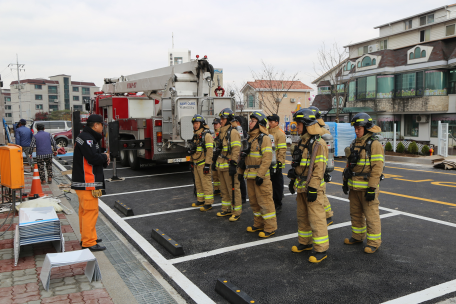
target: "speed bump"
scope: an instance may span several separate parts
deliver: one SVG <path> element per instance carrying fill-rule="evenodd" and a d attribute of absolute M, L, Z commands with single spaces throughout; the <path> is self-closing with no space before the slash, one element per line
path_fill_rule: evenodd
<path fill-rule="evenodd" d="M 158 228 L 154 228 L 151 233 L 151 237 L 164 247 L 168 251 L 175 256 L 182 255 L 184 254 L 183 246 L 165 234 L 160 230 Z"/>
<path fill-rule="evenodd" d="M 218 279 L 216 284 L 215 291 L 217 292 L 225 298 L 229 303 L 234 304 L 242 304 L 247 303 L 245 304 L 257 303 L 256 301 L 243 291 L 227 280 L 225 279 Z"/>
<path fill-rule="evenodd" d="M 114 205 L 116 209 L 117 209 L 121 212 L 127 216 L 133 216 L 134 214 L 132 209 L 123 203 L 122 203 L 119 201 L 115 201 L 115 205 Z"/>

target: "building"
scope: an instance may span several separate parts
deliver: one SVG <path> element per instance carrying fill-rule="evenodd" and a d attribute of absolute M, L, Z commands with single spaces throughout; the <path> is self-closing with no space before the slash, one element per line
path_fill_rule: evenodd
<path fill-rule="evenodd" d="M 309 106 L 310 92 L 314 90 L 300 81 L 280 81 L 254 80 L 256 81 L 246 83 L 241 90 L 244 101 L 237 105 L 237 114 L 248 113 L 244 115 L 247 115 L 255 110 L 259 110 L 270 116 L 274 112 L 280 116 L 280 124 L 291 121 L 292 116 L 292 112 L 294 112 L 298 103 L 304 108 Z M 280 103 L 278 111 L 274 111 L 277 107 L 273 104 L 277 102 Z"/>
<path fill-rule="evenodd" d="M 5 121 L 8 123 L 6 124 L 12 125 L 13 121 L 12 120 L 12 113 L 11 96 L 10 89 L 1 89 L 1 96 L 4 106 L 4 113 Z"/>
<path fill-rule="evenodd" d="M 349 56 L 344 62 L 313 82 L 318 88 L 318 93 L 313 104 L 324 111 L 328 111 L 328 120 L 334 120 L 335 106 L 334 94 L 336 90 L 345 94 L 342 103 L 342 118 L 347 122 L 352 115 L 358 112 L 368 112 L 382 129 L 384 137 L 393 138 L 393 124 L 397 123 L 397 136 L 402 139 L 437 145 L 438 121 L 449 122 L 451 135 L 456 138 L 456 4 L 441 7 L 375 27 L 379 32 L 379 37 L 347 45 Z M 340 79 L 333 84 L 330 79 Z"/>
<path fill-rule="evenodd" d="M 50 76 L 49 79 L 25 79 L 20 81 L 21 88 L 21 99 L 22 115 L 19 114 L 18 81 L 13 81 L 10 85 L 10 94 L 12 110 L 12 115 L 13 121 L 17 121 L 21 118 L 28 120 L 33 120 L 37 112 L 51 112 L 57 110 L 83 110 L 84 100 L 89 100 L 99 88 L 94 83 L 90 82 L 71 81 L 71 75 L 62 75 Z"/>

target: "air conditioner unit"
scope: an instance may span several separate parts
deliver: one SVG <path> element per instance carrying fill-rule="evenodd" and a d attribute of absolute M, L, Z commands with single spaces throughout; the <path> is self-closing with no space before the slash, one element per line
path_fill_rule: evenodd
<path fill-rule="evenodd" d="M 295 98 L 291 98 L 290 101 L 292 103 L 296 102 L 295 101 Z"/>
<path fill-rule="evenodd" d="M 416 118 L 416 122 L 421 123 L 428 123 L 429 121 L 429 116 L 427 115 L 417 115 Z"/>
<path fill-rule="evenodd" d="M 369 45 L 368 48 L 368 53 L 376 52 L 379 48 L 378 44 L 373 44 L 375 45 Z"/>

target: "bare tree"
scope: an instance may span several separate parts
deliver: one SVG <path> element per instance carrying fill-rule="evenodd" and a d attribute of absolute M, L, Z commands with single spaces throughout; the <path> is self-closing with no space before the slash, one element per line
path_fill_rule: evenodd
<path fill-rule="evenodd" d="M 252 76 L 256 82 L 261 86 L 258 89 L 258 98 L 260 103 L 260 107 L 269 115 L 278 114 L 282 99 L 287 92 L 292 88 L 295 83 L 299 81 L 297 77 L 298 73 L 289 76 L 285 71 L 278 71 L 272 66 L 268 65 L 262 60 L 262 69 L 259 73 L 252 71 Z"/>
<path fill-rule="evenodd" d="M 346 50 L 339 47 L 335 41 L 329 48 L 323 43 L 319 50 L 317 55 L 318 61 L 318 67 L 314 66 L 314 70 L 317 75 L 317 78 L 323 77 L 329 80 L 332 86 L 331 93 L 332 100 L 331 105 L 336 107 L 336 122 L 339 122 L 340 108 L 345 106 L 347 98 L 348 86 L 351 76 L 351 70 L 345 70 L 344 65 L 348 60 L 348 54 Z M 340 100 L 343 99 L 342 105 L 340 105 Z M 335 106 L 333 100 L 335 99 L 336 102 Z"/>
<path fill-rule="evenodd" d="M 244 100 L 244 96 L 241 91 L 242 87 L 238 85 L 238 83 L 234 82 L 234 81 L 226 85 L 226 92 L 230 93 L 232 90 L 234 93 L 234 97 L 236 105 L 236 112 L 240 112 L 242 115 L 243 109 L 244 111 L 246 101 Z M 247 83 L 244 81 L 240 83 Z"/>

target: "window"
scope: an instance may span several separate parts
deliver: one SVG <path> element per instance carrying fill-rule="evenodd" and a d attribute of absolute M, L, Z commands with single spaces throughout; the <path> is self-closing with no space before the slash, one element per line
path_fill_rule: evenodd
<path fill-rule="evenodd" d="M 12 113 L 5 113 L 5 117 L 12 117 Z"/>
<path fill-rule="evenodd" d="M 254 108 L 255 106 L 255 96 L 253 95 L 249 95 L 248 98 L 248 107 L 250 108 Z"/>
<path fill-rule="evenodd" d="M 367 77 L 357 78 L 357 99 L 366 99 L 375 98 L 376 96 L 376 76 L 371 76 Z"/>
<path fill-rule="evenodd" d="M 446 71 L 435 70 L 425 71 L 425 90 L 424 95 L 427 96 L 442 96 L 447 95 L 447 75 Z"/>
<path fill-rule="evenodd" d="M 50 124 L 49 129 L 64 129 L 65 127 L 65 123 L 62 121 L 52 121 L 48 123 Z"/>
<path fill-rule="evenodd" d="M 446 26 L 446 36 L 451 36 L 455 34 L 455 24 L 451 24 L 453 25 Z"/>
<path fill-rule="evenodd" d="M 51 94 L 58 94 L 57 90 L 57 86 L 48 86 L 48 93 Z"/>
<path fill-rule="evenodd" d="M 380 41 L 380 50 L 386 50 L 387 48 L 387 40 L 384 40 Z"/>
<path fill-rule="evenodd" d="M 396 134 L 398 138 L 400 136 L 401 126 L 401 115 L 379 115 L 377 118 L 377 125 L 381 128 L 382 132 L 380 134 L 385 138 L 393 138 L 394 136 L 394 124 L 396 124 Z"/>
<path fill-rule="evenodd" d="M 428 23 L 433 23 L 434 21 L 434 14 L 431 14 L 427 16 L 427 23 L 430 24 Z"/>
<path fill-rule="evenodd" d="M 421 58 L 425 58 L 426 56 L 426 51 L 424 50 L 422 51 L 421 52 Z"/>
<path fill-rule="evenodd" d="M 426 16 L 422 16 L 424 17 L 420 17 L 420 26 L 426 25 L 427 24 L 427 20 Z"/>
<path fill-rule="evenodd" d="M 357 65 L 359 69 L 361 66 L 361 61 L 359 61 Z"/>
<path fill-rule="evenodd" d="M 367 56 L 363 58 L 362 63 L 361 62 L 362 67 L 369 66 L 372 64 L 371 59 L 371 58 Z"/>
<path fill-rule="evenodd" d="M 447 93 L 452 94 L 456 94 L 456 70 L 452 70 L 450 71 L 449 72 L 449 92 Z"/>
<path fill-rule="evenodd" d="M 34 85 L 35 89 L 37 89 L 41 90 L 42 89 L 42 85 L 35 85 L 35 87 Z"/>
<path fill-rule="evenodd" d="M 421 49 L 420 47 L 416 47 L 415 50 L 411 51 L 411 53 L 409 55 L 409 60 L 417 59 L 421 58 L 425 58 L 426 56 L 426 51 Z"/>
<path fill-rule="evenodd" d="M 5 97 L 4 100 L 5 98 L 5 102 L 11 102 L 11 97 Z"/>
<path fill-rule="evenodd" d="M 345 91 L 344 84 L 338 84 L 337 87 L 337 92 L 340 93 L 344 93 Z"/>
<path fill-rule="evenodd" d="M 368 46 L 362 46 L 364 47 L 359 47 L 358 50 L 358 55 L 361 56 L 367 53 L 368 53 Z"/>
<path fill-rule="evenodd" d="M 409 60 L 415 59 L 414 58 L 414 52 L 411 52 L 409 55 Z"/>
<path fill-rule="evenodd" d="M 58 96 L 56 95 L 49 95 L 48 99 L 49 97 L 49 102 L 58 102 Z"/>
<path fill-rule="evenodd" d="M 399 74 L 395 76 L 395 88 L 396 92 L 395 97 L 406 97 L 423 96 L 423 72 L 417 72 L 414 73 Z"/>
<path fill-rule="evenodd" d="M 75 105 L 73 106 L 74 110 L 75 111 L 82 111 L 82 105 Z"/>
<path fill-rule="evenodd" d="M 11 105 L 5 105 L 5 110 L 11 110 Z"/>
<path fill-rule="evenodd" d="M 36 110 L 42 110 L 43 109 L 43 105 L 41 104 L 36 104 L 35 107 Z"/>
<path fill-rule="evenodd" d="M 355 101 L 356 91 L 356 81 L 351 81 L 349 84 L 348 101 Z"/>
<path fill-rule="evenodd" d="M 283 93 L 283 98 L 287 98 L 287 93 Z"/>
<path fill-rule="evenodd" d="M 412 21 L 411 19 L 406 21 L 405 22 L 405 30 L 411 29 L 412 27 Z"/>
<path fill-rule="evenodd" d="M 84 87 L 82 89 L 82 95 L 90 95 L 90 88 Z"/>
<path fill-rule="evenodd" d="M 376 59 L 374 59 L 376 58 L 372 59 L 372 65 L 376 65 Z"/>
<path fill-rule="evenodd" d="M 177 64 L 182 64 L 183 62 L 183 58 L 181 57 L 174 57 L 174 62 L 175 66 Z"/>
<path fill-rule="evenodd" d="M 79 92 L 79 87 L 74 87 L 73 85 L 72 90 L 74 92 Z"/>
<path fill-rule="evenodd" d="M 58 111 L 59 109 L 58 110 L 58 105 L 49 105 L 49 109 L 50 113 L 52 111 Z"/>
<path fill-rule="evenodd" d="M 73 101 L 79 101 L 79 96 L 73 96 Z"/>
<path fill-rule="evenodd" d="M 42 95 L 35 95 L 35 100 L 42 100 L 43 99 Z"/>
<path fill-rule="evenodd" d="M 419 48 L 418 46 L 415 50 L 414 55 L 415 60 L 416 58 L 420 58 L 421 52 L 420 46 Z"/>
<path fill-rule="evenodd" d="M 405 129 L 405 136 L 416 137 L 420 136 L 419 135 L 419 123 L 416 122 L 416 116 L 418 115 L 406 115 L 408 114 L 404 115 Z"/>
<path fill-rule="evenodd" d="M 321 87 L 318 87 L 318 94 L 321 95 L 326 95 L 331 94 L 331 87 L 329 86 L 325 86 Z"/>
<path fill-rule="evenodd" d="M 431 119 L 431 137 L 437 137 L 438 135 L 438 121 L 440 121 L 443 123 L 448 123 L 449 125 L 449 134 L 456 138 L 456 114 L 432 114 Z"/>
<path fill-rule="evenodd" d="M 420 26 L 425 26 L 423 25 L 429 24 L 434 22 L 434 14 L 430 14 L 430 15 L 420 17 Z"/>
<path fill-rule="evenodd" d="M 88 96 L 82 96 L 82 102 L 85 103 L 89 103 L 90 101 L 90 97 Z"/>
<path fill-rule="evenodd" d="M 420 42 L 429 41 L 430 39 L 430 29 L 428 29 L 420 31 Z"/>
<path fill-rule="evenodd" d="M 394 94 L 394 75 L 389 75 L 385 76 L 377 76 L 377 98 L 393 98 Z"/>

